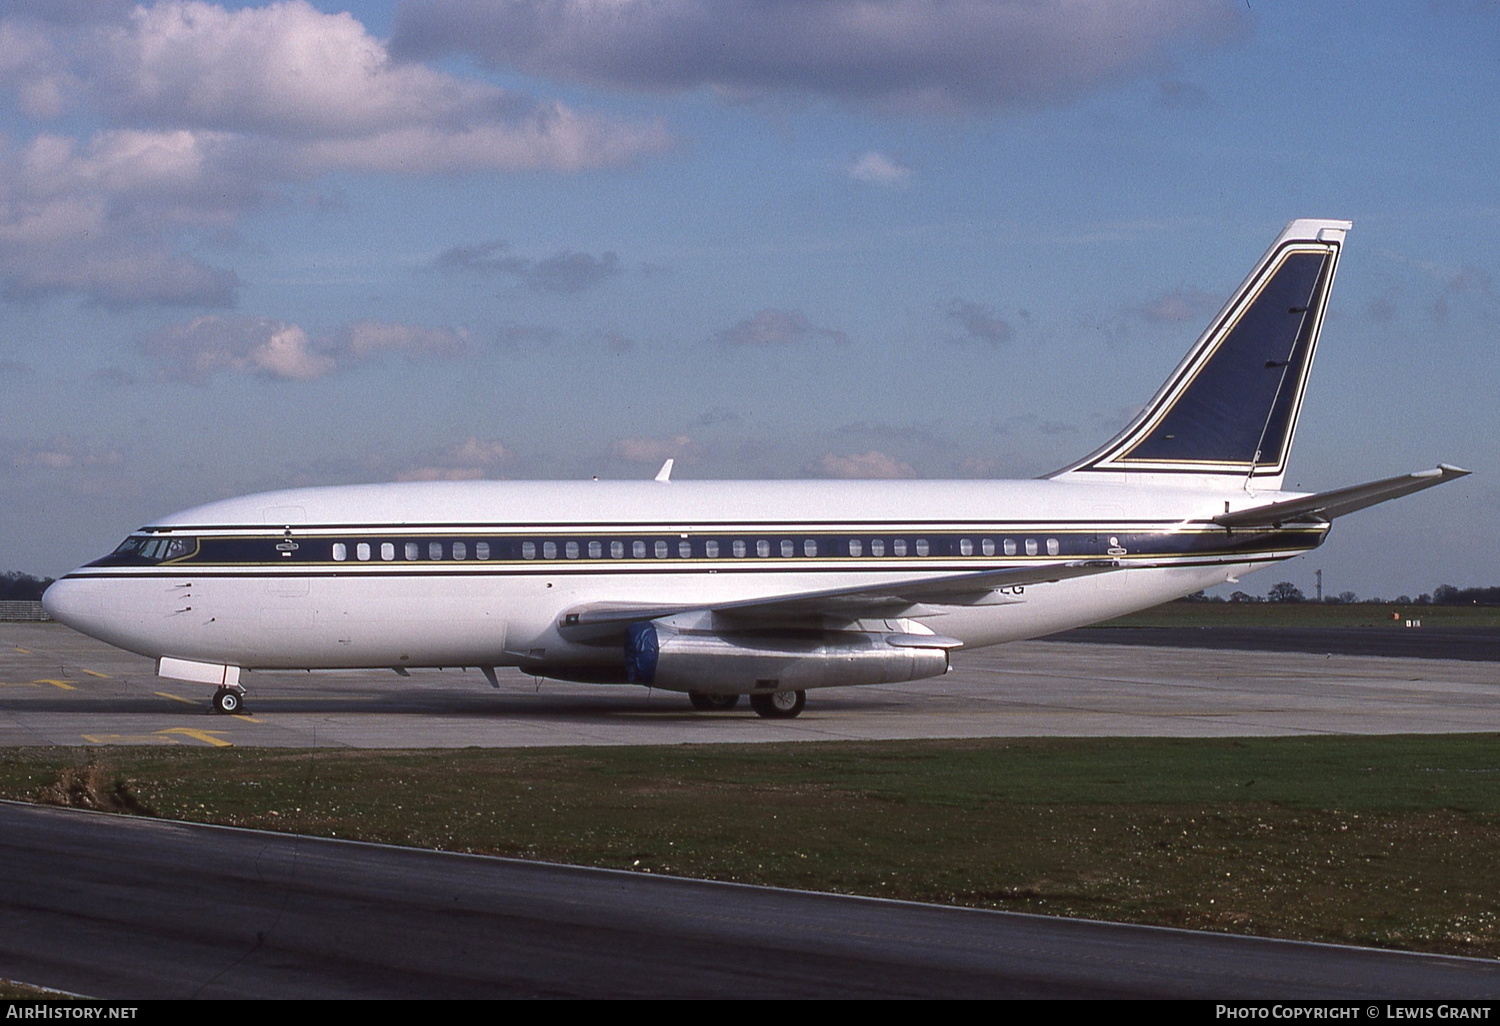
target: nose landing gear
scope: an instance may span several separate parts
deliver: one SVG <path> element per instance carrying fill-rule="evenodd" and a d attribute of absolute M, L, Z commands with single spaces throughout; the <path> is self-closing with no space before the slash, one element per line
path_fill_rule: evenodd
<path fill-rule="evenodd" d="M 226 715 L 243 714 L 247 711 L 243 707 L 245 688 L 237 686 L 233 687 L 225 686 L 217 689 L 211 701 L 211 708 L 216 713 Z"/>

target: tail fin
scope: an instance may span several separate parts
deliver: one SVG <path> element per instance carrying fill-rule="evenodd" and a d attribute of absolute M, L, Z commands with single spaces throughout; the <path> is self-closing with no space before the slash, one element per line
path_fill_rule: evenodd
<path fill-rule="evenodd" d="M 1341 246 L 1351 221 L 1303 219 L 1291 221 L 1142 413 L 1111 441 L 1081 461 L 1049 476 L 1055 478 L 1104 472 L 1208 475 L 1223 484 L 1238 480 L 1248 488 L 1280 490 Z"/>

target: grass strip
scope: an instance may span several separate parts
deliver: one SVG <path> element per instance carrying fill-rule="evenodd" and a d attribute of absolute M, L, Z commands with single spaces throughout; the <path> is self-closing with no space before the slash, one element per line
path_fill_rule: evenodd
<path fill-rule="evenodd" d="M 190 820 L 651 872 L 1001 909 L 1489 957 L 1500 956 L 1500 747 L 1494 734 L 1237 739 L 1017 739 L 768 745 L 390 751 L 160 748 L 12 749 L 0 753 L 0 796 Z"/>

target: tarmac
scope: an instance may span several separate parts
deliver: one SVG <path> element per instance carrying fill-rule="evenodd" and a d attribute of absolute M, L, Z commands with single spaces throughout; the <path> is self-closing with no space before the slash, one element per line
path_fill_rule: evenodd
<path fill-rule="evenodd" d="M 791 721 L 760 720 L 743 702 L 733 713 L 696 713 L 682 694 L 631 687 L 543 681 L 503 670 L 496 690 L 476 670 L 414 671 L 407 679 L 385 671 L 247 673 L 246 715 L 220 716 L 208 711 L 209 687 L 156 678 L 152 660 L 111 648 L 55 623 L 0 623 L 0 747 L 35 745 L 150 745 L 391 748 L 670 744 L 1039 736 L 1238 736 L 1477 732 L 1500 732 L 1500 661 L 1175 647 L 1161 634 L 1153 646 L 1082 642 L 1032 641 L 955 654 L 954 670 L 944 677 L 905 683 L 810 691 L 805 713 Z"/>

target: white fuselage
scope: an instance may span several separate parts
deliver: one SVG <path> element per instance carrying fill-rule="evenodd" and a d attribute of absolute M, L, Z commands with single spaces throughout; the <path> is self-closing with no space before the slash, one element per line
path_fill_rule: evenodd
<path fill-rule="evenodd" d="M 877 630 L 928 630 L 975 647 L 1046 634 L 1155 605 L 1307 550 L 1323 540 L 1327 524 L 1232 532 L 1207 521 L 1212 515 L 1276 499 L 1274 494 L 1141 482 L 1110 484 L 1039 480 L 1003 482 L 471 482 L 368 485 L 291 490 L 212 503 L 161 519 L 138 534 L 136 550 L 103 558 L 63 577 L 45 595 L 52 616 L 111 644 L 149 656 L 249 668 L 519 666 L 546 676 L 549 667 L 612 666 L 621 660 L 619 647 L 565 637 L 558 620 L 568 609 L 597 604 L 701 606 L 1080 559 L 1114 559 L 1122 569 L 1093 576 L 996 590 L 955 604 L 919 604 Z"/>

